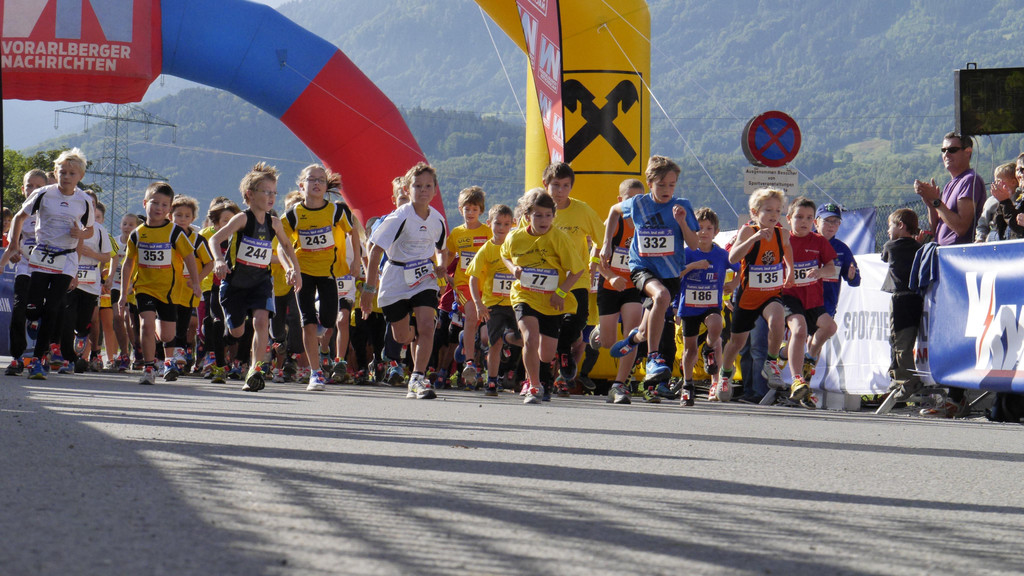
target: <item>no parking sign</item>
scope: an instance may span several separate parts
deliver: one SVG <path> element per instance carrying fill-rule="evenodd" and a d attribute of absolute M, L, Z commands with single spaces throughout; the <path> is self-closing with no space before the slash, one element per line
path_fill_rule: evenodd
<path fill-rule="evenodd" d="M 745 155 L 750 162 L 755 165 L 776 168 L 786 165 L 794 159 L 799 151 L 801 142 L 801 134 L 798 125 L 789 115 L 779 111 L 769 111 L 753 118 L 747 123 L 742 136 L 742 147 Z"/>

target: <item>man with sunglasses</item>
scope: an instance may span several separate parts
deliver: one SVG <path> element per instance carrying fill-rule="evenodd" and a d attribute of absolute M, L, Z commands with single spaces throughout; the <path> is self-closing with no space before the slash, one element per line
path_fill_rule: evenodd
<path fill-rule="evenodd" d="M 941 150 L 943 163 L 952 178 L 940 191 L 933 179 L 929 184 L 915 179 L 914 190 L 929 207 L 929 223 L 936 242 L 941 246 L 973 243 L 976 223 L 981 214 L 986 197 L 986 189 L 984 181 L 970 166 L 973 144 L 971 137 L 951 132 L 944 136 Z M 961 388 L 950 387 L 946 402 L 939 406 L 921 410 L 921 415 L 926 417 L 953 418 L 966 412 L 965 390 Z"/>
<path fill-rule="evenodd" d="M 951 132 L 944 137 L 941 149 L 943 165 L 952 178 L 940 191 L 933 179 L 929 182 L 914 180 L 914 192 L 919 195 L 929 208 L 929 224 L 936 242 L 941 246 L 972 243 L 975 235 L 975 228 L 986 198 L 986 190 L 984 181 L 970 166 L 973 146 L 972 137 Z"/>

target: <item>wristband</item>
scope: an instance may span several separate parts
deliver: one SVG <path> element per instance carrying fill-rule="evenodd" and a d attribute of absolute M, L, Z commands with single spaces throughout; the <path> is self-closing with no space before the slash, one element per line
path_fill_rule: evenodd
<path fill-rule="evenodd" d="M 567 293 L 559 287 L 560 288 L 556 288 L 555 293 L 555 294 L 564 299 L 567 295 Z"/>
<path fill-rule="evenodd" d="M 590 262 L 594 264 L 600 264 L 601 262 L 600 258 L 597 256 L 593 256 L 590 258 Z"/>
<path fill-rule="evenodd" d="M 377 294 L 378 290 L 379 289 L 375 286 L 371 286 L 364 284 L 362 290 L 364 293 L 373 294 Z"/>

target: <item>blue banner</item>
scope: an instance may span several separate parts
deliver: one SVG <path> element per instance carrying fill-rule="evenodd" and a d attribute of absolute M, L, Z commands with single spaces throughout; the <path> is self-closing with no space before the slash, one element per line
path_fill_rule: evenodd
<path fill-rule="evenodd" d="M 997 243 L 944 247 L 938 249 L 939 279 L 930 290 L 928 337 L 928 363 L 932 378 L 940 384 L 975 389 L 1024 392 L 1024 367 L 1020 364 L 1024 351 L 1024 324 L 1020 318 L 1024 306 L 1024 240 Z"/>
<path fill-rule="evenodd" d="M 875 226 L 876 212 L 873 207 L 854 210 L 842 211 L 842 224 L 835 236 L 849 246 L 854 255 L 869 254 L 876 253 L 875 238 Z"/>

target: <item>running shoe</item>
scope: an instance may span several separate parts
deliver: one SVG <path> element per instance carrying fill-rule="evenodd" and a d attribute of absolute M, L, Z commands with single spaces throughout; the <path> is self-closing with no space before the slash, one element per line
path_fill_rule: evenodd
<path fill-rule="evenodd" d="M 561 375 L 554 380 L 554 386 L 557 396 L 563 398 L 567 398 L 572 397 L 567 382 Z"/>
<path fill-rule="evenodd" d="M 595 326 L 590 331 L 590 333 L 587 339 L 589 345 L 591 349 L 596 350 L 600 350 L 601 346 L 601 342 L 600 333 L 599 327 Z"/>
<path fill-rule="evenodd" d="M 650 403 L 660 403 L 661 399 L 655 391 L 655 387 L 653 385 L 642 388 L 642 395 L 645 402 Z"/>
<path fill-rule="evenodd" d="M 273 372 L 272 382 L 277 383 L 285 383 L 286 381 L 283 369 L 279 368 L 275 368 Z"/>
<path fill-rule="evenodd" d="M 766 360 L 761 371 L 762 375 L 767 381 L 768 386 L 773 389 L 777 390 L 785 388 L 785 383 L 783 382 L 781 368 L 778 361 L 774 360 Z"/>
<path fill-rule="evenodd" d="M 802 367 L 802 376 L 805 382 L 810 382 L 812 378 L 815 373 L 816 364 L 817 360 L 813 358 L 806 354 L 804 360 Z"/>
<path fill-rule="evenodd" d="M 117 366 L 117 372 L 125 372 L 129 370 L 131 365 L 130 359 L 128 355 L 123 353 L 118 357 Z"/>
<path fill-rule="evenodd" d="M 455 362 L 460 364 L 466 362 L 466 357 L 464 352 L 464 348 L 463 339 L 464 332 L 460 332 L 457 345 L 454 352 L 454 356 Z"/>
<path fill-rule="evenodd" d="M 627 336 L 626 338 L 615 343 L 610 349 L 610 355 L 614 358 L 620 358 L 626 356 L 634 350 L 637 344 L 631 343 L 633 339 L 638 333 L 638 329 L 634 328 Z"/>
<path fill-rule="evenodd" d="M 85 351 L 88 344 L 88 337 L 75 335 L 74 339 L 73 348 L 76 356 L 83 356 Z"/>
<path fill-rule="evenodd" d="M 306 390 L 309 391 L 321 391 L 325 390 L 325 381 L 323 372 L 320 370 L 312 371 Z"/>
<path fill-rule="evenodd" d="M 677 397 L 673 391 L 671 387 L 672 382 L 660 382 L 656 387 L 656 393 L 662 398 L 671 400 Z"/>
<path fill-rule="evenodd" d="M 706 343 L 701 349 L 701 353 L 704 365 L 705 372 L 709 375 L 714 375 L 718 373 L 719 368 L 716 356 L 712 347 Z"/>
<path fill-rule="evenodd" d="M 105 370 L 104 363 L 101 357 L 97 355 L 90 361 L 88 367 L 89 371 L 96 372 L 101 372 Z"/>
<path fill-rule="evenodd" d="M 542 400 L 542 390 L 531 384 L 529 380 L 523 382 L 523 388 L 521 393 L 524 397 L 524 404 L 539 404 Z"/>
<path fill-rule="evenodd" d="M 465 366 L 462 372 L 462 378 L 465 389 L 471 391 L 476 390 L 477 386 L 478 373 L 474 363 L 472 360 L 465 361 Z"/>
<path fill-rule="evenodd" d="M 143 385 L 154 385 L 156 376 L 155 369 L 154 365 L 148 364 L 143 366 L 142 373 L 138 381 L 138 384 Z"/>
<path fill-rule="evenodd" d="M 386 377 L 387 383 L 392 386 L 400 386 L 405 380 L 404 367 L 393 360 L 387 370 Z"/>
<path fill-rule="evenodd" d="M 87 372 L 90 367 L 90 363 L 85 359 L 80 357 L 72 365 L 73 369 L 73 373 L 77 374 L 81 374 Z"/>
<path fill-rule="evenodd" d="M 684 383 L 680 396 L 680 405 L 686 407 L 690 407 L 694 406 L 695 402 L 696 391 L 692 381 Z"/>
<path fill-rule="evenodd" d="M 75 367 L 71 365 L 68 361 L 64 361 L 58 369 L 57 372 L 59 374 L 71 374 L 75 372 Z"/>
<path fill-rule="evenodd" d="M 203 378 L 210 379 L 212 376 L 212 371 L 216 364 L 216 356 L 214 352 L 211 352 L 207 354 L 202 366 L 201 373 Z"/>
<path fill-rule="evenodd" d="M 577 374 L 577 368 L 574 356 L 570 353 L 560 353 L 558 356 L 558 370 L 560 375 L 564 380 L 569 381 L 574 380 Z"/>
<path fill-rule="evenodd" d="M 28 373 L 28 379 L 37 380 L 46 380 L 46 372 L 42 361 L 37 358 L 32 358 Z"/>
<path fill-rule="evenodd" d="M 721 384 L 720 379 L 712 378 L 709 389 L 708 397 L 708 401 L 714 402 L 718 402 L 718 389 Z"/>
<path fill-rule="evenodd" d="M 583 389 L 585 394 L 592 394 L 596 389 L 596 384 L 587 376 L 581 375 L 577 377 L 577 381 Z"/>
<path fill-rule="evenodd" d="M 629 390 L 624 383 L 618 382 L 614 382 L 609 390 L 606 402 L 616 404 L 631 404 L 631 396 Z"/>
<path fill-rule="evenodd" d="M 13 359 L 11 363 L 5 371 L 5 376 L 13 376 L 20 375 L 24 369 L 22 362 L 18 359 Z"/>
<path fill-rule="evenodd" d="M 336 384 L 343 384 L 347 382 L 348 378 L 348 369 L 347 362 L 343 360 L 340 360 L 332 365 L 331 376 L 331 381 Z"/>
<path fill-rule="evenodd" d="M 486 385 L 484 395 L 487 396 L 495 397 L 499 395 L 497 381 L 489 380 Z"/>
<path fill-rule="evenodd" d="M 216 365 L 211 368 L 211 383 L 220 384 L 226 383 L 227 375 L 225 367 L 216 366 Z"/>
<path fill-rule="evenodd" d="M 944 397 L 943 401 L 936 406 L 928 408 L 921 409 L 919 413 L 922 417 L 933 418 L 945 418 L 950 419 L 962 416 L 967 410 L 966 401 L 956 402 L 952 401 L 948 397 Z"/>
<path fill-rule="evenodd" d="M 178 365 L 173 358 L 165 361 L 163 368 L 163 377 L 165 381 L 170 382 L 176 381 L 179 375 Z"/>
<path fill-rule="evenodd" d="M 646 371 L 645 381 L 655 381 L 668 378 L 671 374 L 671 369 L 666 362 L 658 352 L 651 352 L 648 356 L 645 366 L 645 373 Z"/>
<path fill-rule="evenodd" d="M 50 345 L 49 360 L 49 365 L 51 370 L 59 370 L 64 364 L 64 359 L 60 351 L 59 345 L 54 343 Z"/>
<path fill-rule="evenodd" d="M 716 399 L 721 402 L 727 402 L 731 401 L 733 394 L 733 388 L 731 378 L 723 380 L 714 376 L 713 380 L 717 382 L 716 395 Z"/>
<path fill-rule="evenodd" d="M 227 372 L 227 378 L 234 380 L 242 380 L 243 372 L 243 368 L 241 362 L 236 360 L 232 364 L 230 368 Z"/>
<path fill-rule="evenodd" d="M 789 400 L 796 402 L 800 402 L 810 395 L 811 390 L 808 384 L 803 378 L 798 376 L 794 378 L 791 386 Z"/>
<path fill-rule="evenodd" d="M 242 388 L 243 391 L 257 392 L 261 390 L 265 387 L 265 381 L 262 366 L 258 363 L 254 363 L 246 375 L 245 383 Z"/>

